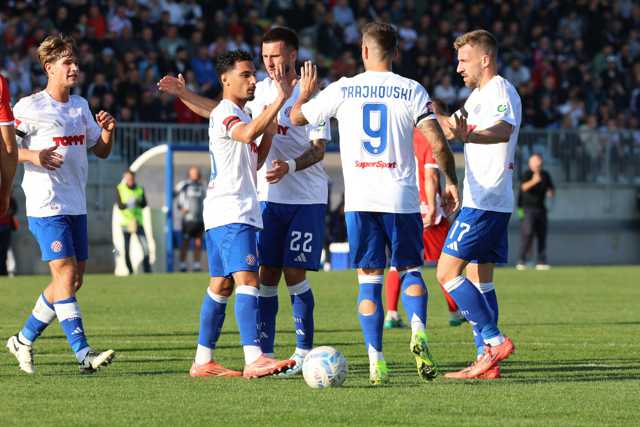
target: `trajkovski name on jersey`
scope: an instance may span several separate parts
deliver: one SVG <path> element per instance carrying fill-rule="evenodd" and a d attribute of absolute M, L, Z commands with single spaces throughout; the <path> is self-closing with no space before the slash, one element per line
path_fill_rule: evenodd
<path fill-rule="evenodd" d="M 71 95 L 68 102 L 57 102 L 45 90 L 30 96 L 20 99 L 13 109 L 16 120 L 16 133 L 20 147 L 31 150 L 40 150 L 57 146 L 55 152 L 63 157 L 63 163 L 58 169 L 48 170 L 28 162 L 24 163 L 24 175 L 22 186 L 26 196 L 26 210 L 29 217 L 44 217 L 58 215 L 76 215 L 87 214 L 85 189 L 88 171 L 87 150 L 93 147 L 100 137 L 101 131 L 93 116 L 85 99 L 79 96 Z"/>
<path fill-rule="evenodd" d="M 294 88 L 292 94 L 277 114 L 278 132 L 274 135 L 271 147 L 264 165 L 258 172 L 258 200 L 286 204 L 327 204 L 328 192 L 328 177 L 325 172 L 323 163 L 319 162 L 307 168 L 285 176 L 276 184 L 269 184 L 266 179 L 266 171 L 271 168 L 273 160 L 283 160 L 295 159 L 304 153 L 310 146 L 310 141 L 320 139 L 331 141 L 331 130 L 328 122 L 320 126 L 293 126 L 290 120 L 289 114 L 293 105 L 299 96 L 299 85 Z M 278 95 L 277 87 L 271 78 L 267 77 L 256 85 L 255 99 L 247 104 L 246 108 L 255 116 L 263 111 L 264 107 L 274 102 Z"/>
<path fill-rule="evenodd" d="M 503 212 L 513 212 L 514 206 L 514 200 L 512 184 L 515 152 L 521 121 L 521 100 L 516 90 L 510 82 L 497 74 L 481 89 L 475 88 L 463 106 L 467 115 L 467 124 L 477 130 L 483 130 L 491 127 L 500 121 L 508 123 L 514 127 L 507 143 L 489 144 L 481 144 L 467 143 L 464 147 L 466 173 L 465 174 L 462 206 L 490 211 Z M 464 114 L 460 110 L 454 114 Z"/>
<path fill-rule="evenodd" d="M 234 127 L 241 123 L 247 123 L 252 120 L 248 113 L 229 100 L 223 99 L 211 113 L 209 123 L 209 150 L 211 165 L 211 173 L 204 205 L 204 215 L 205 229 L 209 229 L 232 223 L 245 223 L 262 229 L 262 220 L 256 190 L 257 156 L 257 146 L 255 142 L 248 144 L 231 139 L 231 133 Z"/>
<path fill-rule="evenodd" d="M 378 72 L 368 71 L 351 78 L 342 78 L 330 85 L 302 107 L 302 112 L 309 123 L 316 125 L 328 122 L 329 118 L 336 117 L 339 123 L 340 149 L 345 186 L 345 211 L 358 211 L 400 213 L 419 213 L 419 198 L 415 175 L 416 171 L 413 144 L 413 130 L 420 120 L 435 119 L 428 93 L 419 83 L 390 72 Z"/>

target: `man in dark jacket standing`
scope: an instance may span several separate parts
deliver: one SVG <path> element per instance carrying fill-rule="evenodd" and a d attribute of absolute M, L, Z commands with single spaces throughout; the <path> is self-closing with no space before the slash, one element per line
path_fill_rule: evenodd
<path fill-rule="evenodd" d="M 542 168 L 544 159 L 538 154 L 533 154 L 528 160 L 529 170 L 524 173 L 520 187 L 519 207 L 522 208 L 524 216 L 521 225 L 521 238 L 518 262 L 515 268 L 522 270 L 526 268 L 526 257 L 531 248 L 535 236 L 538 240 L 536 270 L 547 270 L 551 267 L 547 264 L 546 249 L 546 241 L 548 224 L 545 200 L 547 196 L 555 197 L 555 189 L 550 174 Z"/>

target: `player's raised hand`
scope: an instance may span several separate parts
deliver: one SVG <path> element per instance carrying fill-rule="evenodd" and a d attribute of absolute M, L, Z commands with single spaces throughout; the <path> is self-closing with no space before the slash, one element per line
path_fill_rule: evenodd
<path fill-rule="evenodd" d="M 173 76 L 169 75 L 164 76 L 157 84 L 159 90 L 170 94 L 176 96 L 180 97 L 186 87 L 186 82 L 182 74 L 178 74 L 177 78 Z"/>
<path fill-rule="evenodd" d="M 64 162 L 63 156 L 56 152 L 55 152 L 59 146 L 55 145 L 54 146 L 38 151 L 34 163 L 38 166 L 42 167 L 48 170 L 54 170 L 60 168 Z"/>
<path fill-rule="evenodd" d="M 463 143 L 467 143 L 469 134 L 470 132 L 467 124 L 467 120 L 464 116 L 457 114 L 453 115 L 455 122 L 455 126 L 450 128 L 452 133 L 453 133 L 454 137 L 462 141 Z"/>
<path fill-rule="evenodd" d="M 266 175 L 266 179 L 268 183 L 273 184 L 277 183 L 289 172 L 289 168 L 288 164 L 284 161 L 280 160 L 273 160 L 271 169 L 267 170 Z"/>
<path fill-rule="evenodd" d="M 310 99 L 314 95 L 318 88 L 317 73 L 317 66 L 310 61 L 306 61 L 301 68 L 300 77 L 300 97 L 306 100 Z"/>
<path fill-rule="evenodd" d="M 96 114 L 96 121 L 99 126 L 106 131 L 111 132 L 115 129 L 116 124 L 116 120 L 112 115 L 107 112 L 101 110 L 100 112 Z"/>
<path fill-rule="evenodd" d="M 278 89 L 279 95 L 283 99 L 287 99 L 290 97 L 294 87 L 297 82 L 296 79 L 290 80 L 286 72 L 286 68 L 284 64 L 277 65 L 273 74 L 273 79 Z"/>
<path fill-rule="evenodd" d="M 444 193 L 442 196 L 442 206 L 445 212 L 445 216 L 449 216 L 458 210 L 460 206 L 460 199 L 457 185 L 453 184 L 446 184 L 444 189 Z"/>

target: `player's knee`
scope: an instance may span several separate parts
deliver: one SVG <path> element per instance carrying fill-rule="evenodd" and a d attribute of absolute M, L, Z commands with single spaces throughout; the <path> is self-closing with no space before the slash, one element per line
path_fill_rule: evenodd
<path fill-rule="evenodd" d="M 288 286 L 292 286 L 298 284 L 306 279 L 306 272 L 304 269 L 296 268 L 284 268 L 284 272 L 285 280 Z"/>
<path fill-rule="evenodd" d="M 359 313 L 363 315 L 364 316 L 369 316 L 373 315 L 376 311 L 377 307 L 376 303 L 372 300 L 364 299 L 359 304 L 358 309 Z"/>
<path fill-rule="evenodd" d="M 414 284 L 407 286 L 407 287 L 404 292 L 407 296 L 419 297 L 425 295 L 426 290 L 424 286 L 420 284 Z"/>
<path fill-rule="evenodd" d="M 272 286 L 277 286 L 280 280 L 282 272 L 281 268 L 265 266 L 261 266 L 259 271 L 260 279 L 261 283 Z"/>
<path fill-rule="evenodd" d="M 439 265 L 436 272 L 436 277 L 438 281 L 441 285 L 443 285 L 447 282 L 453 278 L 448 270 L 444 268 Z"/>
<path fill-rule="evenodd" d="M 221 282 L 213 278 L 210 279 L 209 287 L 210 291 L 217 295 L 228 297 L 233 293 L 233 281 L 225 280 Z"/>

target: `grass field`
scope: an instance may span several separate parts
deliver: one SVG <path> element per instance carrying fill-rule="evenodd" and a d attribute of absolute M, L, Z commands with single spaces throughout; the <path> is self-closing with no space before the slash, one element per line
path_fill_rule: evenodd
<path fill-rule="evenodd" d="M 392 371 L 391 385 L 375 388 L 368 385 L 368 365 L 355 310 L 356 287 L 353 272 L 320 273 L 310 276 L 316 297 L 316 345 L 335 345 L 349 360 L 349 375 L 343 388 L 311 391 L 301 378 L 282 380 L 271 378 L 249 381 L 242 379 L 191 379 L 187 373 L 194 354 L 200 304 L 207 280 L 206 274 L 159 275 L 118 278 L 106 275 L 89 275 L 79 297 L 90 342 L 95 348 L 113 348 L 119 353 L 113 365 L 93 376 L 81 376 L 58 324 L 53 324 L 37 342 L 35 358 L 38 371 L 34 376 L 23 375 L 6 349 L 0 355 L 0 425 L 277 425 L 482 425 L 638 425 L 640 391 L 640 267 L 584 268 L 557 268 L 547 272 L 498 270 L 496 280 L 501 306 L 501 328 L 514 339 L 518 352 L 503 365 L 503 380 L 455 382 L 440 377 L 432 383 L 422 383 L 417 377 L 408 347 L 410 330 L 394 330 L 385 334 L 385 355 Z M 469 326 L 448 327 L 445 303 L 429 270 L 429 333 L 432 350 L 442 372 L 460 368 L 474 356 Z M 35 276 L 0 280 L 0 336 L 4 339 L 18 330 L 47 279 Z M 241 368 L 243 361 L 231 303 L 216 358 L 230 367 Z M 295 344 L 287 293 L 282 287 L 277 352 L 280 357 L 287 357 Z"/>

